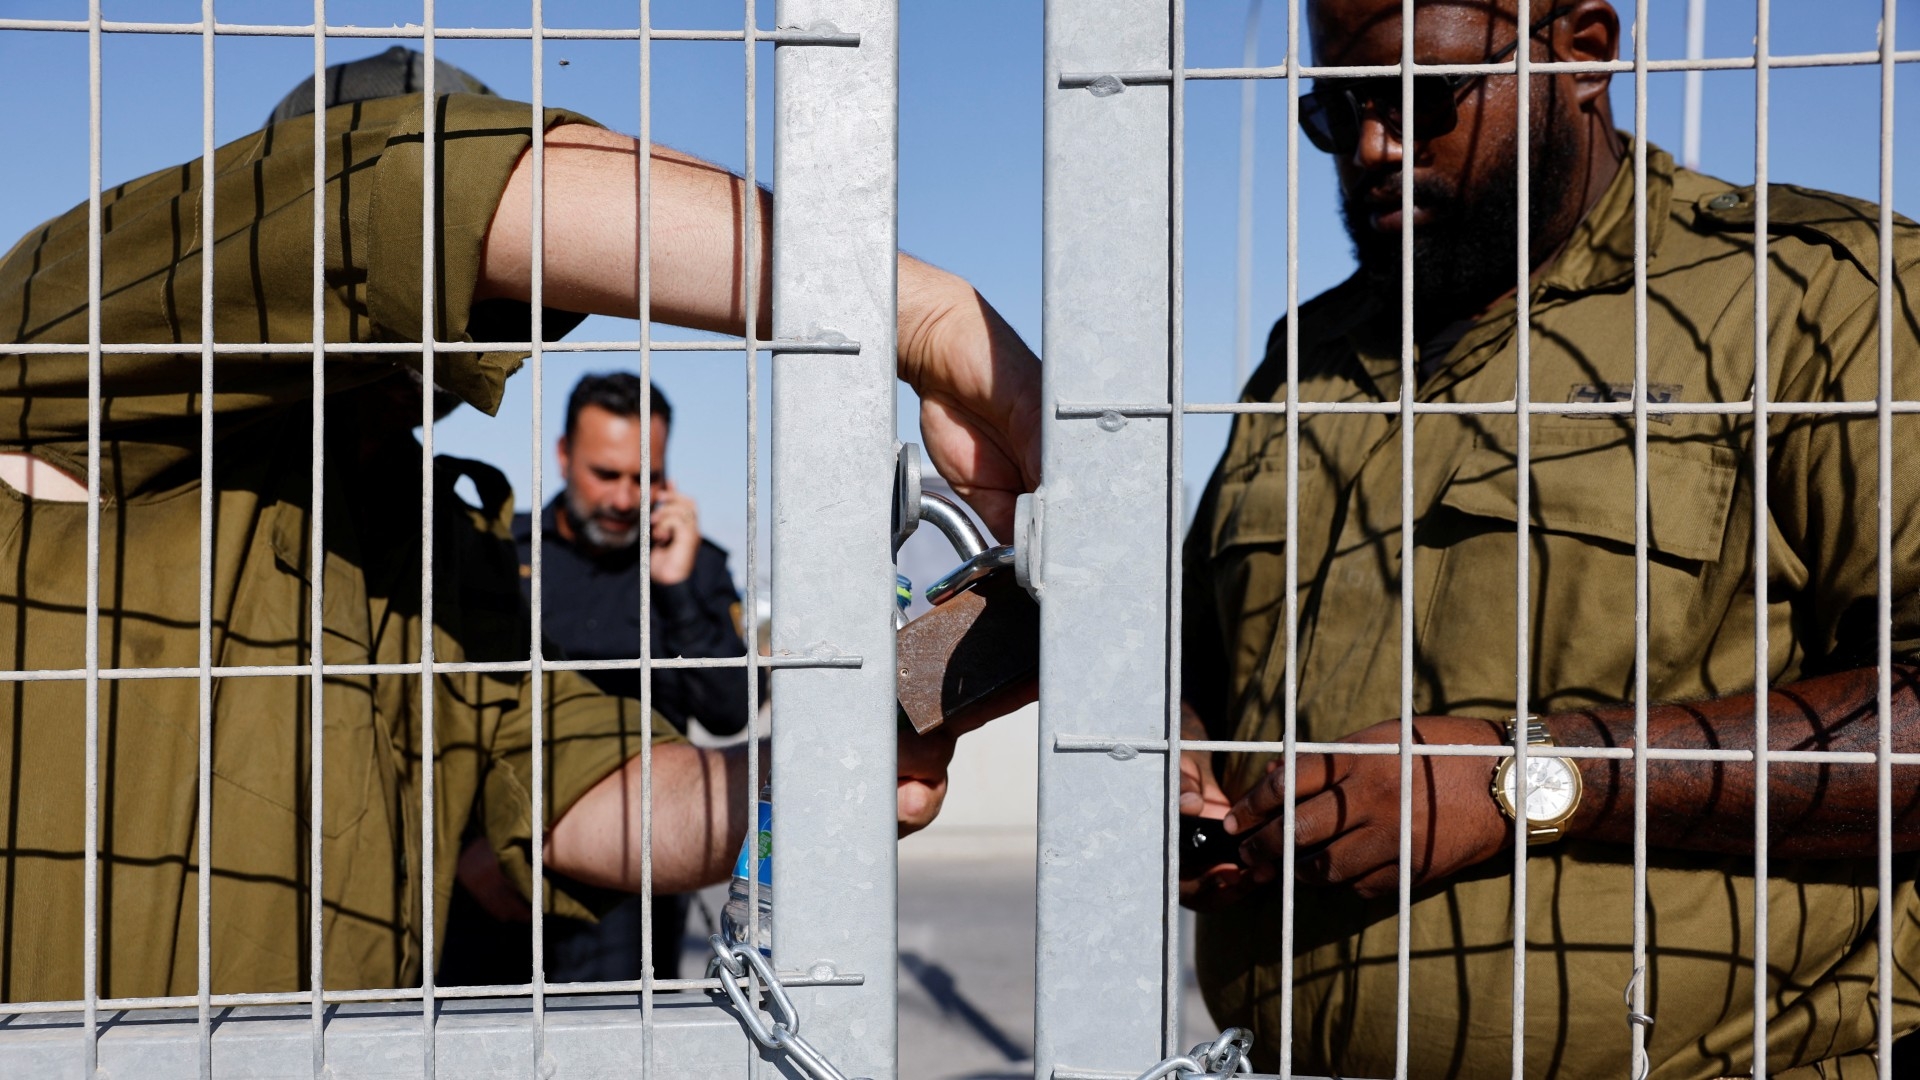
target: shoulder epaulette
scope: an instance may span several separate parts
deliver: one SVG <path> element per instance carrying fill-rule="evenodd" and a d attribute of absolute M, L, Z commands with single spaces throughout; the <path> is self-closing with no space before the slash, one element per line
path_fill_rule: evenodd
<path fill-rule="evenodd" d="M 1770 235 L 1790 235 L 1832 248 L 1836 254 L 1856 264 L 1871 280 L 1878 276 L 1879 205 L 1840 194 L 1791 185 L 1769 185 L 1767 227 Z M 1752 232 L 1757 218 L 1754 186 L 1729 189 L 1697 200 L 1694 207 L 1696 227 L 1712 231 Z M 1896 213 L 1893 219 L 1896 267 L 1904 268 L 1920 260 L 1920 224 Z"/>

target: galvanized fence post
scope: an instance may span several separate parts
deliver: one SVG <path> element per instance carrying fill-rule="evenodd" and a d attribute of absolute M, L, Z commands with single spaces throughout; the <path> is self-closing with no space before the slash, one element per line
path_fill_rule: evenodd
<path fill-rule="evenodd" d="M 775 948 L 779 967 L 823 974 L 822 965 L 864 976 L 862 986 L 792 991 L 808 1036 L 847 1076 L 894 1077 L 896 1066 L 895 798 L 889 787 L 896 741 L 893 664 L 893 576 L 890 528 L 895 449 L 897 14 L 893 0 L 781 0 L 776 25 L 858 34 L 858 48 L 780 48 L 776 67 L 774 283 L 775 339 L 823 340 L 838 335 L 859 345 L 857 354 L 779 353 L 773 360 L 773 648 L 776 654 L 860 656 L 858 670 L 781 670 L 774 676 Z"/>
<path fill-rule="evenodd" d="M 1042 625 L 1036 986 L 1036 1077 L 1063 1071 L 1139 1069 L 1165 1053 L 1169 1015 L 1165 966 L 1167 774 L 1163 755 L 1066 750 L 1060 737 L 1088 736 L 1129 741 L 1166 739 L 1168 715 L 1168 582 L 1172 332 L 1171 89 L 1098 79 L 1089 87 L 1061 87 L 1061 73 L 1165 70 L 1172 64 L 1169 8 L 1165 0 L 1050 0 L 1046 14 L 1044 239 L 1045 477 L 1038 518 Z M 1107 411 L 1101 403 L 1156 403 L 1167 406 Z"/>

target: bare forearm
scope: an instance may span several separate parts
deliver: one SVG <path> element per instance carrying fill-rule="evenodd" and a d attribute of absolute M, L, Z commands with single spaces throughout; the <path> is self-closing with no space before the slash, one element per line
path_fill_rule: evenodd
<path fill-rule="evenodd" d="M 638 313 L 638 141 L 588 125 L 564 125 L 548 134 L 545 155 L 543 300 L 546 306 L 582 312 L 632 317 Z M 744 330 L 747 235 L 747 182 L 717 166 L 656 144 L 651 151 L 650 293 L 654 320 L 726 333 Z M 940 334 L 984 333 L 978 325 L 997 318 L 963 279 L 904 254 L 899 264 L 899 314 L 903 376 L 930 352 Z M 516 166 L 489 228 L 477 297 L 531 300 L 533 159 L 530 153 Z M 757 187 L 753 241 L 759 333 L 766 334 L 771 316 L 771 195 Z"/>
<path fill-rule="evenodd" d="M 1041 376 L 1038 360 L 1007 324 L 964 279 L 908 256 L 897 255 L 897 373 L 921 396 L 923 445 L 932 462 L 1000 535 L 1010 533 L 1015 498 L 1038 484 Z M 762 340 L 771 334 L 771 196 L 717 167 L 655 146 L 648 151 L 652 164 L 649 296 L 651 319 L 724 333 L 742 333 L 747 316 L 747 252 L 753 251 L 755 327 Z M 633 139 L 587 125 L 563 125 L 546 136 L 542 300 L 545 306 L 583 313 L 638 316 L 638 187 L 642 146 Z M 532 154 L 517 164 L 488 229 L 476 298 L 532 299 Z M 747 206 L 758 206 L 750 228 Z"/>
<path fill-rule="evenodd" d="M 656 747 L 653 754 L 652 892 L 659 893 L 685 892 L 726 879 L 748 825 L 747 745 L 713 750 L 678 744 Z M 646 814 L 641 761 L 637 756 L 589 790 L 550 830 L 546 847 L 547 867 L 588 884 L 637 892 L 644 887 L 641 875 L 641 836 Z"/>
<path fill-rule="evenodd" d="M 564 125 L 548 133 L 545 153 L 543 300 L 546 307 L 631 318 L 638 314 L 639 142 L 628 137 L 586 125 Z M 725 333 L 744 331 L 748 185 L 722 168 L 656 145 L 652 150 L 649 252 L 651 316 L 654 320 Z M 514 170 L 488 231 L 477 298 L 531 299 L 533 167 L 530 152 Z M 759 332 L 765 334 L 771 311 L 771 199 L 757 187 L 751 194 L 757 205 L 753 239 Z"/>
<path fill-rule="evenodd" d="M 1878 784 L 1875 764 L 1772 762 L 1767 766 L 1770 851 L 1785 857 L 1864 857 L 1875 853 L 1878 833 Z M 1648 838 L 1654 846 L 1748 854 L 1754 849 L 1755 769 L 1751 761 L 1648 761 Z M 1872 753 L 1878 748 L 1877 670 L 1868 668 L 1814 678 L 1769 692 L 1767 745 L 1773 750 L 1811 750 Z M 1755 746 L 1755 696 L 1748 694 L 1691 704 L 1653 706 L 1648 713 L 1648 746 L 1662 749 L 1752 751 Z M 1584 838 L 1623 843 L 1632 841 L 1635 779 L 1631 760 L 1584 760 L 1580 766 L 1586 793 L 1569 833 Z M 1561 745 L 1632 747 L 1633 709 L 1617 707 L 1548 717 L 1546 723 Z M 1894 752 L 1920 752 L 1920 675 L 1912 666 L 1893 667 L 1890 724 Z M 1893 842 L 1896 850 L 1920 849 L 1920 767 L 1895 766 L 1892 771 Z"/>

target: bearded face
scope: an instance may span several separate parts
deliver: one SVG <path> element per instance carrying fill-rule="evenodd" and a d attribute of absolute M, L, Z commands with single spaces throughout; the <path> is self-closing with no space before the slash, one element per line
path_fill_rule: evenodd
<path fill-rule="evenodd" d="M 1449 173 L 1434 169 L 1414 169 L 1413 287 L 1416 323 L 1435 328 L 1474 314 L 1515 287 L 1519 276 L 1516 229 L 1519 219 L 1518 140 L 1512 131 L 1503 136 L 1482 135 L 1471 173 Z M 1343 175 L 1341 209 L 1359 267 L 1379 299 L 1397 307 L 1402 293 L 1402 230 L 1379 227 L 1385 206 L 1397 212 L 1403 195 L 1398 167 Z M 1530 240 L 1538 258 L 1557 246 L 1562 202 L 1553 190 L 1575 171 L 1579 148 L 1569 124 L 1554 122 L 1537 110 L 1530 150 L 1532 189 L 1528 218 Z"/>
<path fill-rule="evenodd" d="M 634 547 L 640 538 L 642 522 L 639 505 L 616 505 L 610 502 L 595 502 L 589 493 L 571 484 L 566 490 L 565 509 L 576 537 L 582 538 L 586 547 L 598 552 L 614 552 Z"/>

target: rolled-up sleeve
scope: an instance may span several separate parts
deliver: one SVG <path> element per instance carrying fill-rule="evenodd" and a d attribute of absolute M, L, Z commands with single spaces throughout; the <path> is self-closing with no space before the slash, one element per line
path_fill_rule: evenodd
<path fill-rule="evenodd" d="M 573 671 L 544 674 L 545 724 L 540 782 L 544 789 L 545 827 L 555 824 L 583 794 L 640 752 L 649 739 L 656 745 L 683 741 L 658 713 L 644 718 L 637 701 L 604 694 Z M 533 747 L 532 679 L 520 679 L 520 702 L 501 719 L 480 793 L 479 821 L 505 873 L 525 895 L 532 895 Z M 618 896 L 550 873 L 545 878 L 547 911 L 579 918 L 594 918 Z"/>

